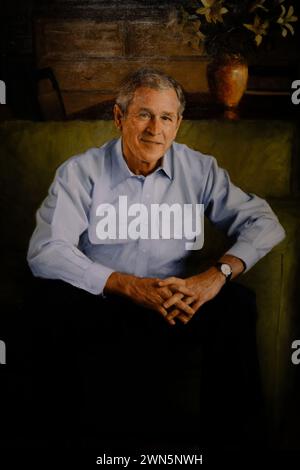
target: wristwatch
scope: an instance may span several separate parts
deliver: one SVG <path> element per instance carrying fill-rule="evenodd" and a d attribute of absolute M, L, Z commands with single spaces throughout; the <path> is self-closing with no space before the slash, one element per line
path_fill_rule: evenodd
<path fill-rule="evenodd" d="M 229 282 L 231 278 L 232 274 L 232 269 L 230 265 L 226 263 L 218 262 L 214 265 L 225 277 L 226 278 L 226 282 Z"/>

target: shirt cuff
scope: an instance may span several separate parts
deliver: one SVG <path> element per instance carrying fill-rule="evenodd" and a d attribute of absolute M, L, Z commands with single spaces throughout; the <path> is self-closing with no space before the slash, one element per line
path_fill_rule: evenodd
<path fill-rule="evenodd" d="M 102 265 L 97 263 L 93 263 L 85 270 L 84 277 L 84 281 L 85 289 L 89 292 L 96 295 L 101 295 L 104 297 L 103 291 L 107 280 L 109 277 L 115 270 Z"/>
<path fill-rule="evenodd" d="M 231 255 L 236 257 L 240 259 L 244 262 L 245 268 L 246 269 L 242 272 L 245 273 L 250 270 L 250 269 L 261 257 L 261 256 L 257 250 L 250 244 L 244 241 L 237 241 L 225 254 Z"/>

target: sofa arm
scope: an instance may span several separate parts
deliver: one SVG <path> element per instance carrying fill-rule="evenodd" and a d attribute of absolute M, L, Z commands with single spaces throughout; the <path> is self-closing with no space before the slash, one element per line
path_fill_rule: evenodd
<path fill-rule="evenodd" d="M 300 258 L 300 203 L 296 200 L 269 201 L 273 209 L 286 231 L 286 238 L 248 272 L 240 277 L 238 281 L 255 290 L 257 298 L 258 313 L 257 332 L 258 351 L 264 391 L 269 419 L 270 428 L 276 435 L 283 420 L 288 403 L 293 392 L 296 374 L 296 366 L 291 363 L 291 345 L 293 340 L 300 338 L 298 313 L 300 308 L 297 292 L 297 282 L 300 278 L 299 266 Z"/>

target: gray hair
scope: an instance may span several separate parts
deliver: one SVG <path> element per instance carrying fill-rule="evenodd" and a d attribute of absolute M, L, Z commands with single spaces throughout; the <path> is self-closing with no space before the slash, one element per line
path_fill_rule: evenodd
<path fill-rule="evenodd" d="M 185 97 L 181 85 L 174 79 L 158 69 L 150 68 L 142 68 L 127 76 L 122 82 L 116 99 L 116 103 L 120 108 L 125 115 L 126 115 L 128 107 L 132 101 L 136 90 L 141 87 L 145 87 L 159 90 L 174 89 L 179 101 L 179 116 L 181 116 L 185 108 Z"/>

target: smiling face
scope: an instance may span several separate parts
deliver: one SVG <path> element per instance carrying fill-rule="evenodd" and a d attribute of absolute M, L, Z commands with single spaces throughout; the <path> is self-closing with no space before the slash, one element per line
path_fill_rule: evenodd
<path fill-rule="evenodd" d="M 135 92 L 132 102 L 129 105 L 125 116 L 117 104 L 114 109 L 115 123 L 122 133 L 123 153 L 129 167 L 135 174 L 149 174 L 158 166 L 162 157 L 169 148 L 176 136 L 182 118 L 178 114 L 180 104 L 175 90 L 171 88 L 169 89 L 158 90 L 144 87 L 140 87 Z"/>

